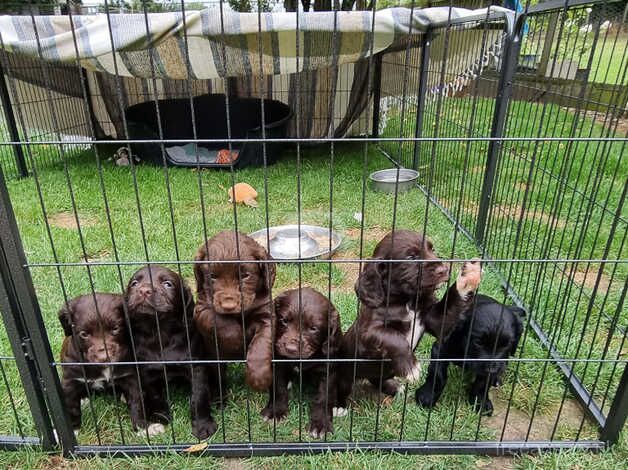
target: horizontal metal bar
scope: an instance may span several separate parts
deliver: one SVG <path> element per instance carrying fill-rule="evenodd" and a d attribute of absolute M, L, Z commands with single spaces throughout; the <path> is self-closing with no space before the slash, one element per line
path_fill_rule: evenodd
<path fill-rule="evenodd" d="M 245 364 L 246 360 L 229 359 L 217 360 L 202 360 L 175 360 L 153 361 L 142 361 L 100 362 L 96 363 L 90 362 L 52 362 L 50 365 L 60 367 L 82 366 L 93 367 L 114 366 L 147 365 L 168 365 L 209 364 Z M 422 358 L 415 358 L 420 362 L 498 362 L 513 363 L 517 362 L 526 363 L 530 362 L 551 363 L 556 363 L 557 361 L 551 358 L 507 358 L 503 359 L 499 358 L 445 358 L 432 358 L 428 357 Z M 272 359 L 272 363 L 383 363 L 390 362 L 390 359 L 341 358 L 308 358 L 298 359 Z M 557 363 L 595 363 L 628 364 L 628 359 L 595 359 L 561 358 Z"/>
<path fill-rule="evenodd" d="M 628 264 L 628 259 L 572 259 L 568 258 L 550 259 L 495 259 L 463 258 L 440 258 L 438 259 L 364 259 L 327 259 L 263 260 L 222 260 L 218 262 L 212 261 L 178 260 L 147 261 L 143 260 L 135 261 L 107 261 L 54 263 L 50 262 L 29 263 L 23 264 L 23 268 L 53 267 L 118 266 L 145 265 L 176 265 L 237 264 L 241 263 L 252 264 L 327 264 L 360 263 L 366 264 L 373 263 L 459 263 L 471 261 L 476 261 L 496 263 L 575 263 Z"/>
<path fill-rule="evenodd" d="M 512 136 L 504 137 L 482 137 L 478 136 L 462 137 L 440 137 L 372 137 L 312 138 L 232 138 L 210 139 L 195 138 L 183 139 L 158 139 L 136 140 L 124 139 L 116 140 L 112 139 L 104 140 L 73 140 L 9 141 L 0 141 L 0 146 L 45 145 L 82 145 L 105 144 L 117 145 L 124 144 L 148 144 L 153 143 L 162 144 L 184 144 L 195 143 L 199 144 L 208 143 L 220 144 L 229 143 L 303 143 L 322 144 L 334 142 L 340 143 L 387 142 L 438 142 L 495 141 L 506 142 L 510 141 L 521 142 L 534 142 L 538 141 L 549 142 L 628 142 L 628 137 L 516 137 Z"/>
<path fill-rule="evenodd" d="M 31 437 L 9 436 L 0 436 L 0 450 L 17 450 L 24 447 L 37 447 L 41 445 L 40 439 L 37 437 Z"/>
<path fill-rule="evenodd" d="M 456 441 L 446 442 L 442 441 L 344 442 L 272 443 L 240 443 L 210 444 L 198 454 L 206 456 L 241 457 L 285 455 L 292 455 L 312 453 L 337 452 L 371 450 L 409 454 L 480 454 L 497 456 L 548 451 L 567 450 L 580 450 L 601 451 L 606 449 L 606 443 L 595 440 L 577 441 Z M 178 453 L 187 453 L 190 446 L 195 444 L 178 444 L 176 445 L 149 445 L 101 446 L 79 445 L 71 453 L 76 456 L 87 457 L 101 456 L 106 457 L 126 457 L 151 454 Z"/>

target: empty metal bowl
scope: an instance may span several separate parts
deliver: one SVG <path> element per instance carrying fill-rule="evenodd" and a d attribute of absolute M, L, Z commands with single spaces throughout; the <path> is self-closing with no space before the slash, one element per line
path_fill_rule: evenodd
<path fill-rule="evenodd" d="M 397 191 L 400 192 L 407 191 L 414 187 L 418 176 L 418 172 L 411 169 L 400 169 L 392 168 L 374 172 L 370 174 L 371 186 L 374 190 L 385 192 L 395 192 L 395 187 L 397 186 Z"/>
<path fill-rule="evenodd" d="M 343 238 L 337 233 L 323 227 L 301 224 L 303 225 L 287 225 L 271 227 L 268 230 L 268 236 L 270 247 L 269 251 L 272 257 L 279 260 L 307 259 L 316 258 L 328 258 L 337 250 Z M 266 247 L 267 243 L 267 232 L 265 228 L 248 235 L 263 246 Z M 329 247 L 330 242 L 331 237 L 331 252 Z"/>

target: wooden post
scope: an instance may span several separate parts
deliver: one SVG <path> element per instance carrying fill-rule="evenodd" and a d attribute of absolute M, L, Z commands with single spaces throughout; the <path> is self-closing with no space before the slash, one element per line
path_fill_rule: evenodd
<path fill-rule="evenodd" d="M 537 70 L 537 76 L 545 78 L 548 67 L 550 57 L 559 17 L 560 12 L 554 12 L 549 17 L 547 29 L 547 32 L 544 39 L 543 49 L 541 54 L 541 58 Z"/>

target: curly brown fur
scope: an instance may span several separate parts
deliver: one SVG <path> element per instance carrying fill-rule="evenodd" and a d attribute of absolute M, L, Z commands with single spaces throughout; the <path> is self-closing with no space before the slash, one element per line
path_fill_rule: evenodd
<path fill-rule="evenodd" d="M 195 328 L 201 333 L 210 359 L 246 359 L 245 381 L 253 390 L 266 391 L 272 384 L 272 305 L 270 292 L 275 280 L 275 263 L 257 263 L 272 259 L 261 245 L 245 234 L 223 231 L 203 243 L 198 250 L 194 260 L 203 262 L 195 264 L 195 270 L 198 298 L 194 313 Z M 211 396 L 215 399 L 223 397 L 226 389 L 225 373 L 226 366 L 213 367 Z M 241 263 L 223 263 L 220 261 L 239 261 Z"/>
<path fill-rule="evenodd" d="M 276 330 L 275 341 L 275 358 L 284 359 L 337 359 L 342 341 L 342 334 L 338 312 L 330 301 L 316 290 L 307 287 L 285 291 L 275 299 Z M 288 413 L 288 383 L 295 380 L 298 376 L 295 372 L 302 374 L 303 380 L 317 385 L 317 391 L 310 404 L 310 419 L 309 430 L 312 436 L 317 438 L 333 431 L 332 419 L 332 411 L 336 401 L 336 367 L 334 363 L 316 362 L 305 362 L 300 369 L 298 361 L 292 363 L 278 363 L 275 367 L 275 386 L 270 388 L 268 404 L 262 411 L 262 416 L 268 420 L 285 418 Z"/>

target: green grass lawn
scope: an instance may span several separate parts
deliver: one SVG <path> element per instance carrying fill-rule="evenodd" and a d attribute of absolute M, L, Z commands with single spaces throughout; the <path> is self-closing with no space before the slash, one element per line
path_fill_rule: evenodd
<path fill-rule="evenodd" d="M 147 166 L 136 168 L 140 218 L 131 170 L 104 163 L 101 180 L 92 152 L 81 152 L 68 159 L 67 170 L 76 206 L 72 204 L 63 164 L 42 167 L 38 181 L 47 216 L 43 216 L 35 178 L 9 181 L 8 185 L 29 263 L 98 261 L 190 260 L 205 236 L 234 227 L 233 206 L 227 203 L 226 189 L 233 183 L 230 172 L 169 168 L 170 198 L 163 169 Z M 619 207 L 620 189 L 628 173 L 626 162 L 621 160 L 621 145 L 595 151 L 581 143 L 567 149 L 560 143 L 519 143 L 507 143 L 507 154 L 501 161 L 484 248 L 491 257 L 529 259 L 603 257 L 605 240 L 611 238 L 610 214 Z M 282 160 L 268 169 L 268 192 L 264 188 L 264 169 L 244 169 L 235 174 L 235 181 L 245 181 L 259 190 L 260 208 L 237 207 L 238 229 L 248 233 L 265 226 L 267 210 L 270 224 L 296 223 L 300 204 L 302 223 L 329 225 L 346 237 L 335 258 L 346 259 L 369 256 L 378 240 L 392 228 L 394 212 L 396 227 L 426 230 L 441 257 L 470 258 L 481 254 L 477 247 L 457 231 L 455 225 L 418 189 L 395 196 L 369 191 L 365 192 L 364 245 L 360 253 L 360 223 L 355 217 L 362 204 L 362 174 L 391 165 L 372 144 L 366 154 L 362 145 L 335 145 L 332 166 L 329 145 L 302 149 L 299 169 L 294 148 L 287 150 Z M 351 417 L 335 419 L 335 432 L 327 440 L 483 440 L 504 439 L 582 439 L 598 437 L 594 426 L 586 421 L 552 363 L 523 362 L 509 366 L 504 385 L 492 392 L 497 411 L 492 418 L 479 418 L 461 395 L 463 376 L 454 370 L 443 398 L 432 412 L 416 407 L 411 392 L 381 404 L 362 386 L 354 398 Z M 605 292 L 591 288 L 586 263 L 551 263 L 504 263 L 487 267 L 480 291 L 504 300 L 499 276 L 509 277 L 536 320 L 548 330 L 560 352 L 569 357 L 613 358 L 624 354 L 621 334 L 609 331 L 600 313 L 621 309 L 619 284 L 626 276 L 625 265 L 610 263 L 592 269 L 605 279 Z M 420 184 L 459 220 L 463 228 L 474 231 L 487 143 L 441 142 L 423 145 L 419 153 Z M 307 407 L 293 391 L 289 418 L 275 427 L 263 422 L 259 414 L 267 396 L 246 390 L 241 367 L 230 368 L 230 396 L 224 412 L 214 412 L 220 428 L 209 442 L 286 442 L 306 439 Z M 70 297 L 89 292 L 89 274 L 97 291 L 120 292 L 137 266 L 93 266 L 31 267 L 31 272 L 55 357 L 59 354 L 63 334 L 56 315 L 63 302 L 63 288 Z M 357 307 L 353 286 L 359 266 L 350 264 L 280 264 L 274 291 L 310 284 L 332 298 L 346 330 L 355 317 Z M 316 457 L 238 461 L 238 465 L 377 467 L 381 465 L 402 466 L 417 462 L 436 467 L 489 464 L 487 459 L 471 457 L 410 457 L 352 453 Z M 80 444 L 119 443 L 123 432 L 126 443 L 146 442 L 131 431 L 124 407 L 109 397 L 96 397 L 93 414 L 85 407 L 83 427 L 78 437 Z M 512 106 L 508 135 L 569 135 L 574 115 L 550 105 L 545 111 L 523 102 Z M 491 110 L 492 100 L 447 99 L 438 117 L 434 102 L 427 109 L 423 135 L 467 136 L 472 110 Z M 548 465 L 558 467 L 578 462 L 607 463 L 626 455 L 623 445 L 599 457 L 570 453 L 517 459 L 515 464 L 523 468 Z M 177 390 L 174 395 L 172 428 L 151 442 L 192 442 L 185 391 Z M 612 365 L 593 364 L 576 369 L 601 402 L 608 386 L 612 393 L 619 378 Z M 24 433 L 36 435 L 16 371 L 11 361 L 2 361 Z M 547 353 L 529 331 L 521 345 L 521 359 L 547 358 Z M 402 120 L 393 113 L 386 135 L 407 135 L 414 130 L 413 117 Z M 384 150 L 407 165 L 412 151 L 409 145 L 386 145 Z M 12 412 L 0 415 L 0 434 L 17 434 L 18 424 Z M 574 123 L 576 131 L 600 135 L 605 129 L 586 118 Z M 168 465 L 192 462 L 177 458 L 138 460 L 139 465 Z M 609 244 L 607 259 L 626 258 L 620 241 Z M 416 352 L 426 366 L 432 340 L 424 339 Z M 488 135 L 490 120 L 478 118 L 472 127 L 480 135 Z M 50 458 L 41 454 L 28 454 L 33 467 L 48 465 Z M 12 355 L 5 336 L 0 338 L 0 355 Z M 181 272 L 193 284 L 191 265 L 181 265 Z M 83 240 L 72 222 L 75 208 L 78 213 Z M 15 464 L 25 453 L 0 456 Z M 9 403 L 6 384 L 0 388 L 0 400 Z M 204 460 L 202 465 L 224 465 L 222 460 Z M 109 209 L 111 233 L 103 196 L 104 186 Z M 601 160 L 598 179 L 588 179 Z M 626 312 L 620 310 L 619 324 L 626 325 Z M 110 461 L 89 461 L 95 465 L 109 466 Z M 526 186 L 530 190 L 525 206 L 522 198 Z M 540 112 L 553 116 L 542 124 Z M 45 226 L 49 223 L 54 252 Z M 569 247 L 572 238 L 579 241 L 578 247 Z M 120 460 L 115 465 L 130 465 L 132 461 Z M 588 308 L 588 295 L 596 301 Z M 580 329 L 587 335 L 580 342 Z M 507 402 L 512 398 L 506 421 Z"/>

